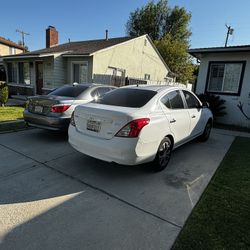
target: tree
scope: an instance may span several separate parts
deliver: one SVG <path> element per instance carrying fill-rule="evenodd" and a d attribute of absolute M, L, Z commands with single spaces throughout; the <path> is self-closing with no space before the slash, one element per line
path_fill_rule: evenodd
<path fill-rule="evenodd" d="M 0 82 L 0 104 L 1 106 L 5 106 L 6 102 L 7 104 L 8 98 L 8 87 L 6 83 L 4 82 Z"/>
<path fill-rule="evenodd" d="M 171 35 L 168 34 L 164 36 L 164 38 L 158 41 L 154 41 L 157 48 L 171 70 L 172 71 L 177 74 L 177 77 L 178 81 L 185 82 L 189 80 L 193 80 L 193 74 L 194 68 L 191 57 L 187 52 L 188 47 L 186 43 L 182 40 L 173 39 Z"/>
<path fill-rule="evenodd" d="M 134 36 L 138 36 L 146 34 L 150 35 L 150 37 L 154 40 L 158 40 L 162 38 L 165 32 L 166 24 L 166 20 L 169 15 L 170 10 L 168 6 L 167 5 L 167 1 L 163 0 L 161 0 L 156 4 L 152 1 L 150 2 L 146 5 L 141 8 L 137 8 L 135 11 L 130 13 L 130 16 L 128 21 L 126 25 L 126 30 L 128 35 L 133 37 Z"/>
<path fill-rule="evenodd" d="M 173 8 L 169 8 L 167 0 L 161 0 L 156 3 L 152 1 L 140 8 L 138 8 L 133 12 L 130 13 L 129 19 L 126 25 L 126 31 L 129 36 L 139 36 L 147 33 L 153 40 L 163 58 L 169 67 L 177 76 L 177 80 L 182 81 L 193 80 L 193 66 L 191 58 L 187 52 L 189 45 L 189 39 L 191 35 L 191 32 L 189 28 L 189 24 L 191 17 L 191 13 L 186 12 L 185 8 L 176 6 Z"/>

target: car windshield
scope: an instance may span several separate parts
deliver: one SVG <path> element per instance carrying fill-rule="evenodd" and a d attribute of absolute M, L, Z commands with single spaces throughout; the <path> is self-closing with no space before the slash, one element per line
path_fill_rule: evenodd
<path fill-rule="evenodd" d="M 120 88 L 112 91 L 106 94 L 101 98 L 93 102 L 107 105 L 118 106 L 135 108 L 139 108 L 145 105 L 157 92 L 151 90 L 135 89 L 124 88 Z"/>
<path fill-rule="evenodd" d="M 53 91 L 48 94 L 51 95 L 60 96 L 71 97 L 76 97 L 78 96 L 84 91 L 88 88 L 90 87 L 88 86 L 84 86 L 79 85 L 75 86 L 64 86 Z"/>

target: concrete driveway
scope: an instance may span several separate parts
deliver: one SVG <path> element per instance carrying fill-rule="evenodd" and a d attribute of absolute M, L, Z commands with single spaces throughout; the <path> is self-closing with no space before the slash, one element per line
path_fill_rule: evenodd
<path fill-rule="evenodd" d="M 106 163 L 83 155 L 73 150 L 67 142 L 67 135 L 58 134 L 36 129 L 0 135 L 0 249 L 165 249 L 170 249 L 189 215 L 217 168 L 235 137 L 213 132 L 207 143 L 192 142 L 176 150 L 173 154 L 168 168 L 160 173 L 152 173 L 149 167 L 141 166 L 129 167 Z"/>

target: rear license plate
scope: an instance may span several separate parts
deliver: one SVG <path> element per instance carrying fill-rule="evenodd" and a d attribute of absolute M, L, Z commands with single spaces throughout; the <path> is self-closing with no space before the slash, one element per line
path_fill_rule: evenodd
<path fill-rule="evenodd" d="M 42 113 L 43 111 L 43 107 L 41 106 L 35 106 L 34 112 L 35 111 L 37 113 Z"/>
<path fill-rule="evenodd" d="M 89 120 L 87 122 L 87 130 L 93 131 L 95 132 L 99 132 L 101 127 L 101 122 L 97 121 Z"/>

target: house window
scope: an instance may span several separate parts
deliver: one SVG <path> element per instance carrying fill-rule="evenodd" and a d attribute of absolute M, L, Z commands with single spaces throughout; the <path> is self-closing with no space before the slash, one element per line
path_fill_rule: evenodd
<path fill-rule="evenodd" d="M 145 80 L 150 80 L 150 74 L 145 74 L 144 77 Z"/>
<path fill-rule="evenodd" d="M 88 66 L 87 62 L 83 63 L 73 63 L 73 82 L 82 83 L 86 83 L 88 80 Z"/>
<path fill-rule="evenodd" d="M 207 91 L 208 92 L 222 94 L 233 94 L 238 95 L 240 91 L 240 87 L 243 76 L 244 70 L 245 62 L 211 62 L 209 68 Z"/>
<path fill-rule="evenodd" d="M 27 62 L 19 62 L 18 67 L 19 65 L 19 83 L 28 84 L 30 84 L 30 72 L 29 63 Z"/>
<path fill-rule="evenodd" d="M 17 82 L 17 63 L 9 63 L 7 64 L 8 76 L 8 82 L 18 83 Z"/>

